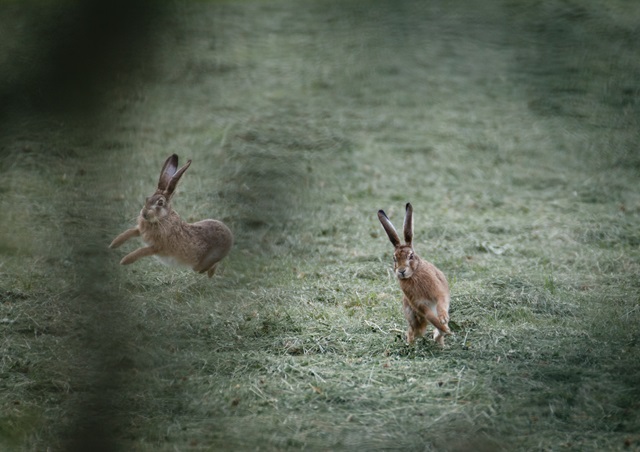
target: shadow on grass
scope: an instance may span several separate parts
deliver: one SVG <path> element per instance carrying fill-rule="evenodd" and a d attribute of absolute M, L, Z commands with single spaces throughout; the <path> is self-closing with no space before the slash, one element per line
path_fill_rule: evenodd
<path fill-rule="evenodd" d="M 222 198 L 234 208 L 233 218 L 238 232 L 246 241 L 239 246 L 269 250 L 269 243 L 255 242 L 257 230 L 273 232 L 270 240 L 283 241 L 287 234 L 297 234 L 292 227 L 310 214 L 310 208 L 319 208 L 318 200 L 308 198 L 310 191 L 317 182 L 319 175 L 326 173 L 329 167 L 327 163 L 335 159 L 348 159 L 351 151 L 349 142 L 337 133 L 320 126 L 315 118 L 298 111 L 287 111 L 282 113 L 255 117 L 248 123 L 234 126 L 228 133 L 221 151 L 223 183 Z"/>

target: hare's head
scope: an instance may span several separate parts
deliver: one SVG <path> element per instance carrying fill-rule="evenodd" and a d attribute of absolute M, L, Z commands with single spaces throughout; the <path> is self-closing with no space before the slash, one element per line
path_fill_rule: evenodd
<path fill-rule="evenodd" d="M 400 279 L 406 279 L 411 277 L 416 269 L 420 259 L 414 252 L 412 245 L 413 229 L 413 224 L 412 207 L 410 203 L 407 203 L 403 230 L 404 234 L 405 244 L 401 243 L 399 236 L 393 225 L 383 210 L 378 210 L 378 217 L 391 242 L 394 246 L 394 269 L 396 276 Z"/>
<path fill-rule="evenodd" d="M 146 198 L 144 207 L 141 211 L 141 216 L 147 221 L 151 223 L 156 223 L 160 219 L 168 215 L 170 211 L 170 199 L 166 197 L 161 193 L 156 193 L 153 195 Z"/>
<path fill-rule="evenodd" d="M 178 182 L 191 163 L 189 159 L 186 164 L 177 170 L 178 160 L 178 156 L 173 153 L 165 162 L 161 172 L 156 191 L 152 196 L 146 198 L 144 207 L 141 211 L 141 215 L 147 222 L 154 223 L 168 215 L 171 211 L 170 202 Z"/>
<path fill-rule="evenodd" d="M 403 245 L 395 249 L 393 258 L 394 262 L 394 270 L 398 279 L 406 279 L 411 277 L 417 265 L 418 261 L 411 246 L 409 245 Z"/>

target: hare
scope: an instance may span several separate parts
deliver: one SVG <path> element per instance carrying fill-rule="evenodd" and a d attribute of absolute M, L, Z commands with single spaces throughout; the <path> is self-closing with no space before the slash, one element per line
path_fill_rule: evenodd
<path fill-rule="evenodd" d="M 233 235 L 229 228 L 221 221 L 209 219 L 190 224 L 183 221 L 172 208 L 170 202 L 180 178 L 190 165 L 191 159 L 178 170 L 178 156 L 174 153 L 165 162 L 161 172 L 157 188 L 154 194 L 147 198 L 137 220 L 137 226 L 124 231 L 111 242 L 109 248 L 117 248 L 132 237 L 140 236 L 147 246 L 139 248 L 128 254 L 120 261 L 120 265 L 128 265 L 143 257 L 154 255 L 167 264 L 177 263 L 189 266 L 195 271 L 213 276 L 217 263 L 228 254 L 233 244 Z"/>
<path fill-rule="evenodd" d="M 452 334 L 448 326 L 450 297 L 448 282 L 444 274 L 431 263 L 420 258 L 414 251 L 412 246 L 413 232 L 413 210 L 411 204 L 407 202 L 404 223 L 404 236 L 405 242 L 403 246 L 393 225 L 383 210 L 378 210 L 378 217 L 385 231 L 394 247 L 394 271 L 404 294 L 403 299 L 403 311 L 409 325 L 407 332 L 407 343 L 412 344 L 415 339 L 424 335 L 429 321 L 435 328 L 433 338 L 438 345 L 444 346 L 444 335 Z"/>

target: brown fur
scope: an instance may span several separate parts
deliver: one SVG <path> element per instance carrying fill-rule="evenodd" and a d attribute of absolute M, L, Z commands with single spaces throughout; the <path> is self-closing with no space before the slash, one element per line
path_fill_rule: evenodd
<path fill-rule="evenodd" d="M 170 201 L 179 179 L 189 166 L 191 161 L 177 171 L 178 157 L 174 154 L 168 158 L 163 167 L 156 192 L 151 197 L 147 198 L 138 218 L 136 227 L 124 231 L 112 241 L 110 248 L 116 248 L 132 237 L 141 236 L 147 246 L 138 249 L 125 256 L 120 263 L 126 266 L 143 257 L 154 255 L 188 266 L 201 273 L 207 272 L 209 278 L 214 274 L 217 263 L 228 254 L 233 244 L 233 235 L 225 224 L 217 220 L 209 219 L 190 224 L 183 221 L 171 207 Z"/>
<path fill-rule="evenodd" d="M 429 323 L 434 326 L 434 339 L 439 345 L 444 345 L 444 335 L 452 334 L 448 326 L 450 297 L 448 282 L 444 274 L 431 263 L 420 258 L 414 251 L 412 246 L 413 230 L 412 204 L 408 203 L 406 207 L 406 213 L 404 225 L 404 231 L 405 245 L 401 244 L 400 239 L 394 227 L 382 209 L 378 213 L 378 217 L 394 247 L 394 271 L 404 294 L 403 301 L 403 311 L 409 325 L 407 332 L 407 342 L 411 344 L 417 338 L 423 336 Z"/>

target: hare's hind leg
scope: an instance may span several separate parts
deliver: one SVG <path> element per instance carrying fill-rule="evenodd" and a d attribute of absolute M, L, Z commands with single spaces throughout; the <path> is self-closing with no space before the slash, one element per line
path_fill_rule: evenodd
<path fill-rule="evenodd" d="M 193 270 L 200 273 L 207 273 L 209 277 L 212 277 L 215 272 L 218 262 L 225 256 L 217 251 L 213 251 L 204 257 L 198 264 L 193 267 Z"/>
<path fill-rule="evenodd" d="M 219 260 L 215 259 L 207 259 L 205 258 L 199 263 L 193 267 L 193 270 L 199 273 L 207 273 L 208 277 L 212 277 L 215 272 L 217 265 Z"/>
<path fill-rule="evenodd" d="M 216 269 L 217 264 L 218 263 L 214 264 L 209 268 L 200 269 L 197 266 L 193 268 L 194 270 L 201 274 L 206 273 L 210 279 L 214 274 Z"/>
<path fill-rule="evenodd" d="M 409 303 L 405 295 L 403 299 L 403 311 L 406 319 L 409 325 L 407 332 L 407 343 L 412 344 L 416 338 L 422 337 L 425 333 L 428 323 L 426 319 L 412 308 Z"/>
<path fill-rule="evenodd" d="M 217 263 L 216 263 L 207 270 L 207 274 L 210 279 L 214 274 L 217 266 Z"/>

